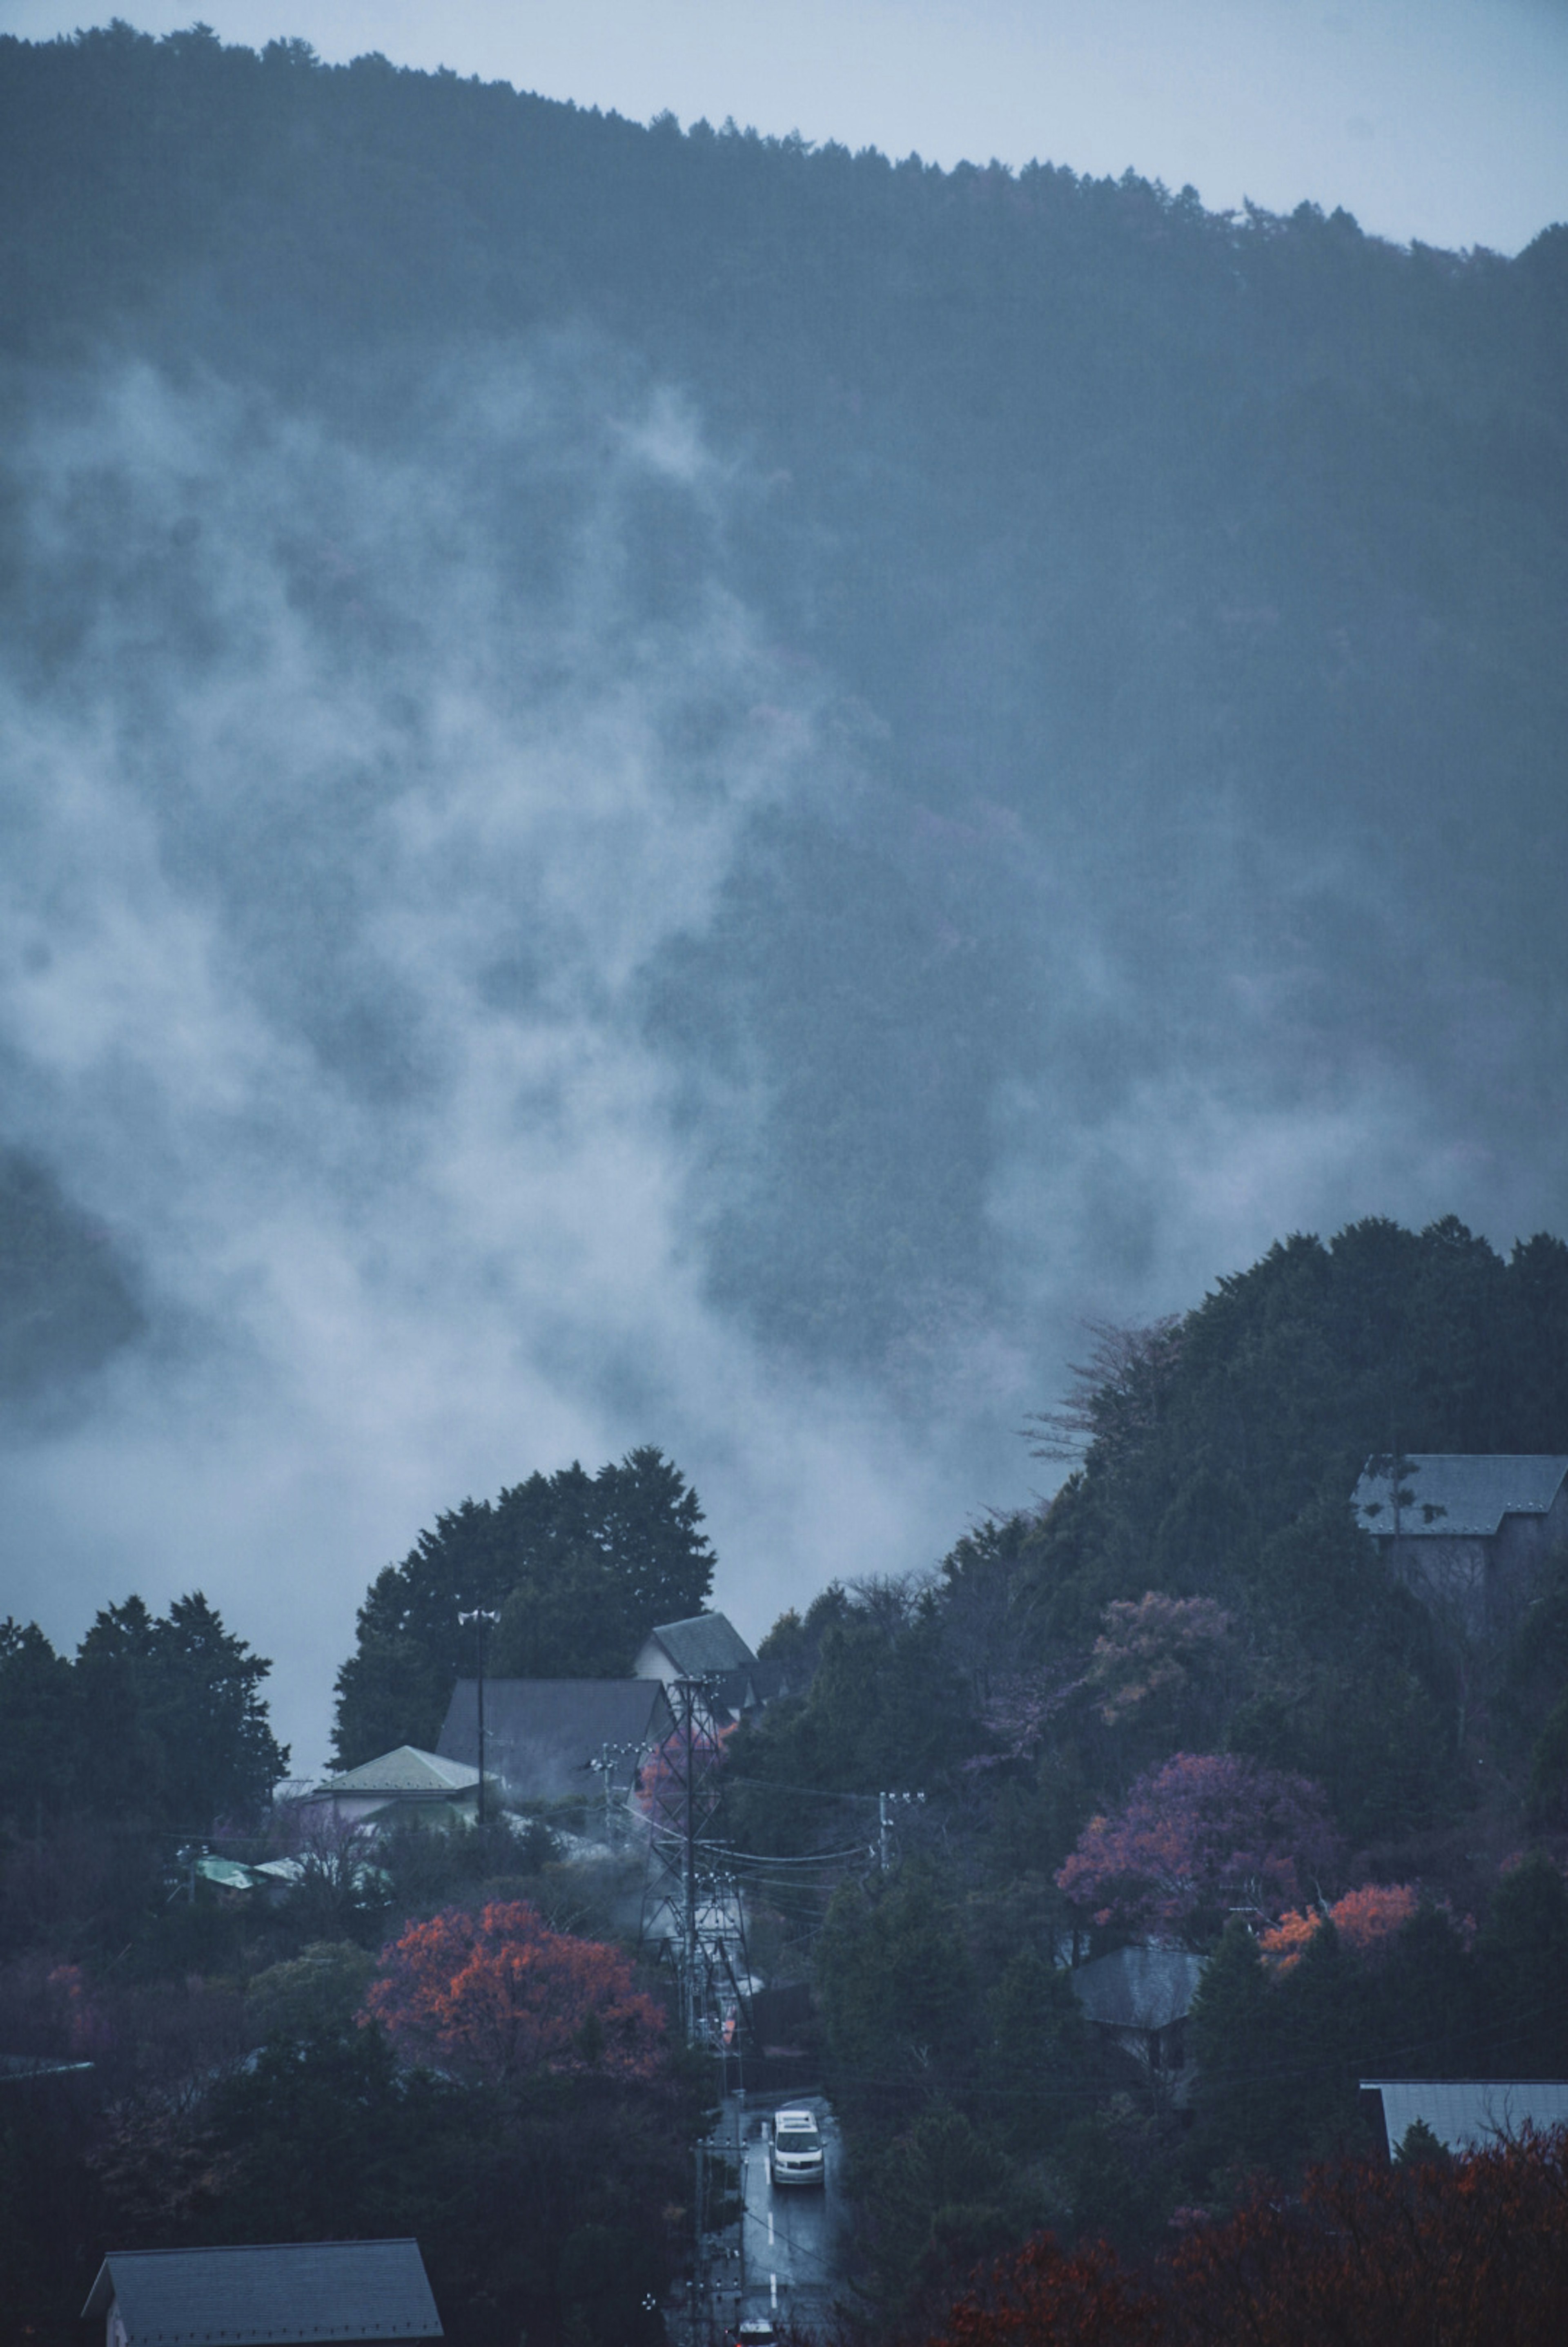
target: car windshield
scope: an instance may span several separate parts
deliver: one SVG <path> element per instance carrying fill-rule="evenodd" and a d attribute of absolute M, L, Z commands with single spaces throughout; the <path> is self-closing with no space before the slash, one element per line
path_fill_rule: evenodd
<path fill-rule="evenodd" d="M 777 2147 L 782 2153 L 801 2153 L 814 2151 L 819 2147 L 819 2137 L 815 2129 L 791 2128 L 779 2130 L 777 2136 Z"/>

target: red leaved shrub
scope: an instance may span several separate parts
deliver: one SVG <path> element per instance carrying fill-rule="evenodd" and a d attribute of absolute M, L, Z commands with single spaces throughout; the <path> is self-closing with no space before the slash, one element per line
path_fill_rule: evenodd
<path fill-rule="evenodd" d="M 364 2007 L 406 2055 L 458 2072 L 505 2081 L 536 2071 L 597 2073 L 621 2078 L 651 2076 L 662 2057 L 665 2021 L 658 2005 L 636 1985 L 631 1964 L 616 1948 L 555 1932 L 526 1901 L 488 1903 L 479 1913 L 453 1908 L 409 1927 L 383 1950 Z"/>

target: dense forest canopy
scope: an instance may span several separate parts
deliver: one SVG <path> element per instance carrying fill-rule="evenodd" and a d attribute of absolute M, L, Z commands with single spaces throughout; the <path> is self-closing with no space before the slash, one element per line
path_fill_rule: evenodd
<path fill-rule="evenodd" d="M 138 1595 L 99 1611 L 72 1659 L 56 1654 L 36 1624 L 0 1620 L 0 1836 L 41 1840 L 72 1819 L 158 1827 L 177 1837 L 209 1831 L 218 1819 L 247 1819 L 266 1805 L 290 1758 L 272 1736 L 262 1686 L 272 1666 L 226 1626 L 199 1591 L 175 1600 L 165 1616 L 154 1615 Z M 0 1925 L 0 1945 L 16 1923 L 14 1914 Z"/>

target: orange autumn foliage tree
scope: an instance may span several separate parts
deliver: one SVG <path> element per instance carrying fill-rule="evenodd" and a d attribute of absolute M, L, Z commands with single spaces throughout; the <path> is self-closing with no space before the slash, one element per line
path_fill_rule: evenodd
<path fill-rule="evenodd" d="M 555 1932 L 527 1901 L 490 1902 L 477 1913 L 453 1908 L 409 1927 L 383 1950 L 366 2002 L 365 2015 L 381 2023 L 404 2055 L 472 2075 L 508 2081 L 536 2072 L 589 2072 L 620 2078 L 648 2077 L 659 2067 L 666 2019 L 656 2003 L 636 1986 L 631 1965 L 618 1949 Z"/>
<path fill-rule="evenodd" d="M 1297 1909 L 1288 1911 L 1275 1926 L 1259 1933 L 1257 1945 L 1266 1961 L 1281 1974 L 1293 1969 L 1327 1915 L 1344 1942 L 1360 1955 L 1377 1954 L 1416 1915 L 1420 1897 L 1413 1885 L 1368 1885 L 1346 1894 L 1325 1910 Z"/>
<path fill-rule="evenodd" d="M 1175 2247 L 1144 2273 L 1129 2272 L 1105 2244 L 1067 2254 L 1044 2235 L 999 2267 L 951 2312 L 927 2347 L 1226 2347 L 1241 2341 L 1261 2347 L 1558 2347 L 1568 2335 L 1568 2130 L 1498 2144 L 1468 2157 L 1407 2169 L 1350 2160 L 1309 2169 L 1298 2198 L 1262 2188 L 1229 2219 L 1187 2225 Z"/>

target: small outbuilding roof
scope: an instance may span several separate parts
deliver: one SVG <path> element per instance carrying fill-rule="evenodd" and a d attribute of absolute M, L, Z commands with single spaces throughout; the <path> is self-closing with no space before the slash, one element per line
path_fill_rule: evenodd
<path fill-rule="evenodd" d="M 1489 1537 L 1496 1533 L 1505 1514 L 1543 1514 L 1550 1510 L 1568 1473 L 1568 1454 L 1410 1454 L 1403 1458 L 1397 1490 L 1411 1494 L 1399 1505 L 1399 1537 L 1443 1536 Z M 1394 1485 L 1385 1459 L 1370 1459 L 1357 1485 L 1352 1503 L 1360 1526 L 1376 1536 L 1391 1537 L 1395 1531 Z"/>
<path fill-rule="evenodd" d="M 479 1780 L 478 1767 L 444 1755 L 405 1745 L 327 1779 L 322 1790 L 335 1794 L 422 1796 L 444 1799 L 475 1789 Z"/>
<path fill-rule="evenodd" d="M 514 1799 L 555 1801 L 603 1791 L 596 1768 L 608 1756 L 613 1785 L 628 1789 L 642 1757 L 673 1729 L 674 1720 L 662 1686 L 657 1679 L 550 1680 L 485 1679 L 486 1770 Z M 443 1756 L 477 1759 L 477 1689 L 475 1680 L 463 1679 L 455 1686 L 437 1745 Z"/>
<path fill-rule="evenodd" d="M 417 2243 L 411 2239 L 108 2253 L 83 2310 L 84 2316 L 103 2315 L 116 2303 L 131 2347 L 314 2347 L 314 2342 L 440 2341 L 443 2333 Z"/>
<path fill-rule="evenodd" d="M 1205 1967 L 1205 1958 L 1186 1951 L 1130 1945 L 1074 1969 L 1070 1980 L 1088 2019 L 1106 2026 L 1149 2031 L 1161 2030 L 1188 2014 Z"/>
<path fill-rule="evenodd" d="M 755 1668 L 757 1658 L 725 1615 L 719 1613 L 707 1613 L 684 1621 L 655 1626 L 642 1652 L 657 1643 L 678 1676 L 696 1677 L 718 1676 Z"/>
<path fill-rule="evenodd" d="M 1516 2137 L 1527 2124 L 1541 2132 L 1568 2125 L 1568 2081 L 1362 2081 L 1361 2090 L 1380 2095 L 1389 2149 L 1397 2150 L 1410 2127 L 1420 2120 L 1449 2150 L 1456 2153 L 1482 2148 L 1501 2138 Z"/>

